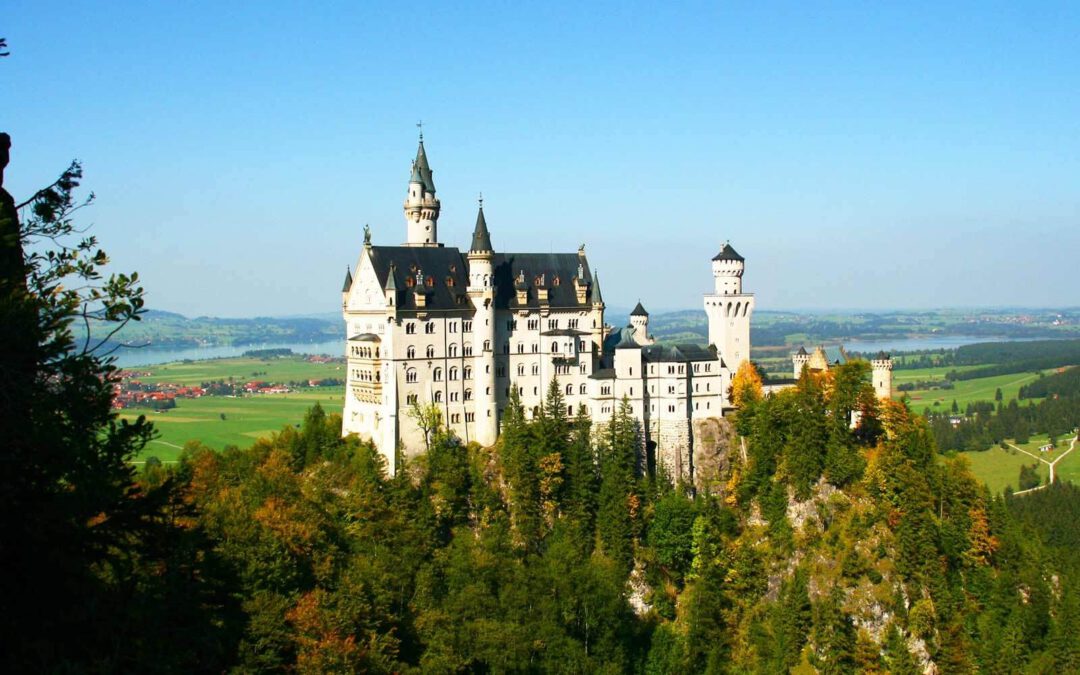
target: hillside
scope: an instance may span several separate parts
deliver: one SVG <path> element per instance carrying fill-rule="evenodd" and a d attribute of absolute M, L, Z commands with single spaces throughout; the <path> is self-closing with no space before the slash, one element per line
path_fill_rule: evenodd
<path fill-rule="evenodd" d="M 198 317 L 190 318 L 176 313 L 158 310 L 148 310 L 139 321 L 130 323 L 113 337 L 112 341 L 126 344 L 168 348 L 235 345 L 268 344 L 290 342 L 322 342 L 342 338 L 344 331 L 341 322 L 322 318 L 306 317 L 277 318 L 273 317 L 237 318 Z M 105 335 L 94 335 L 94 339 L 101 339 Z"/>

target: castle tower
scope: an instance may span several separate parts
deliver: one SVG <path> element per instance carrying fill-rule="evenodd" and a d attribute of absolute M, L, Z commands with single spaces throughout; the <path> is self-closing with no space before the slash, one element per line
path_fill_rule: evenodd
<path fill-rule="evenodd" d="M 801 375 L 804 366 L 810 361 L 810 354 L 801 346 L 797 352 L 792 355 L 793 369 L 793 377 L 797 380 Z"/>
<path fill-rule="evenodd" d="M 435 194 L 432 171 L 429 166 L 421 132 L 416 158 L 413 162 L 407 197 L 404 202 L 404 212 L 407 224 L 407 240 L 404 246 L 438 246 L 437 229 L 437 222 L 440 210 L 440 203 Z"/>
<path fill-rule="evenodd" d="M 714 293 L 705 295 L 704 302 L 709 324 L 709 342 L 718 349 L 726 365 L 732 372 L 737 371 L 740 365 L 750 357 L 750 322 L 754 304 L 754 295 L 742 293 L 742 277 L 745 266 L 744 258 L 735 251 L 728 242 L 712 260 L 712 268 L 714 279 Z"/>
<path fill-rule="evenodd" d="M 649 315 L 642 305 L 640 300 L 630 314 L 630 323 L 634 330 L 634 336 L 637 343 L 643 345 L 652 344 L 648 336 L 648 323 Z"/>
<path fill-rule="evenodd" d="M 886 400 L 891 398 L 892 388 L 892 373 L 893 363 L 890 356 L 882 351 L 877 354 L 871 361 L 872 371 L 872 382 L 876 396 L 881 400 Z"/>
<path fill-rule="evenodd" d="M 493 266 L 494 254 L 481 200 L 471 245 L 467 255 L 469 278 L 467 294 L 475 309 L 472 325 L 474 363 L 473 372 L 473 392 L 476 441 L 485 446 L 494 445 L 498 434 L 498 424 L 495 391 L 495 360 L 494 356 L 495 334 Z"/>

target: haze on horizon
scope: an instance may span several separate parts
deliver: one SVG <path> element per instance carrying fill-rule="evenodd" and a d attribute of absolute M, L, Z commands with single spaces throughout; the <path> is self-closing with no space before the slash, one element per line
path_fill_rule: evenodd
<path fill-rule="evenodd" d="M 57 9 L 52 4 L 15 0 L 0 31 L 12 51 L 0 64 L 6 99 L 2 128 L 14 138 L 6 185 L 18 199 L 51 182 L 73 157 L 84 161 L 86 190 L 97 193 L 97 204 L 82 215 L 120 270 L 139 270 L 152 307 L 198 316 L 313 315 L 337 310 L 345 267 L 356 261 L 367 222 L 377 243 L 398 244 L 405 238 L 401 209 L 420 118 L 442 208 L 439 237 L 448 246 L 467 246 L 480 191 L 496 250 L 573 251 L 584 241 L 610 306 L 630 308 L 639 297 L 649 310 L 697 308 L 710 283 L 709 260 L 727 238 L 747 260 L 745 283 L 761 310 L 1077 305 L 1080 285 L 1073 260 L 1080 248 L 1080 7 L 1071 3 L 797 7 L 750 7 L 548 4 L 487 9 L 423 3 L 322 7 L 270 1 L 244 10 L 203 2 L 178 5 L 125 2 Z"/>

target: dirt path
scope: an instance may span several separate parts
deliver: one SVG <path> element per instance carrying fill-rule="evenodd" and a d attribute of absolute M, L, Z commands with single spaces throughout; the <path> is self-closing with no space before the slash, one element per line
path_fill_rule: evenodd
<path fill-rule="evenodd" d="M 1072 452 L 1075 447 L 1080 434 L 1071 438 L 1069 448 L 1054 460 L 1051 462 L 1046 460 L 1016 446 L 1010 443 L 1007 444 L 1014 449 L 1028 455 L 1049 466 L 1050 470 L 1049 481 L 1045 484 L 1040 485 L 1034 488 L 1013 493 L 1014 495 L 1018 495 L 1027 493 L 1042 489 L 1053 483 L 1055 479 L 1055 468 L 1058 463 Z"/>

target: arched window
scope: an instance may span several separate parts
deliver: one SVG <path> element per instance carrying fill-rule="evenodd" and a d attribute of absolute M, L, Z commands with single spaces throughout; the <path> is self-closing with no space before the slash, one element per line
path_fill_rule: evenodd
<path fill-rule="evenodd" d="M 416 355 L 416 351 L 415 346 L 409 346 L 407 349 L 407 358 L 415 358 Z"/>
<path fill-rule="evenodd" d="M 587 385 L 584 383 L 582 383 L 579 388 L 579 393 L 583 395 L 587 393 Z"/>
<path fill-rule="evenodd" d="M 430 334 L 435 334 L 435 326 L 434 322 L 429 321 L 425 323 L 425 333 Z"/>
<path fill-rule="evenodd" d="M 483 344 L 483 349 L 485 352 L 491 350 L 491 345 L 490 340 L 485 340 Z"/>
<path fill-rule="evenodd" d="M 551 352 L 557 352 L 559 351 L 558 346 L 558 342 L 554 340 L 551 344 Z"/>
<path fill-rule="evenodd" d="M 456 357 L 457 355 L 458 348 L 456 344 L 451 344 L 448 349 L 448 353 L 449 357 Z"/>
<path fill-rule="evenodd" d="M 538 375 L 539 373 L 539 364 L 533 364 L 531 369 L 532 375 Z"/>
<path fill-rule="evenodd" d="M 471 367 L 466 367 L 463 372 L 463 379 L 472 379 L 473 375 L 473 372 Z"/>
<path fill-rule="evenodd" d="M 406 372 L 406 383 L 413 383 L 417 382 L 417 370 L 409 368 Z"/>
<path fill-rule="evenodd" d="M 473 352 L 472 344 L 465 344 L 463 350 L 463 354 L 467 357 L 472 356 Z"/>
<path fill-rule="evenodd" d="M 517 374 L 522 377 L 525 373 L 525 368 L 524 364 L 519 364 L 517 370 Z"/>
<path fill-rule="evenodd" d="M 441 403 L 443 399 L 442 393 L 443 392 L 438 390 L 434 392 L 433 400 L 437 403 Z"/>
<path fill-rule="evenodd" d="M 565 389 L 565 393 L 568 395 L 572 395 L 573 393 L 573 385 L 571 384 L 567 384 Z"/>
<path fill-rule="evenodd" d="M 405 327 L 406 329 L 406 334 L 415 334 L 415 330 L 416 328 L 415 323 L 411 322 L 407 322 Z"/>
<path fill-rule="evenodd" d="M 426 348 L 426 356 L 429 358 L 433 358 L 435 354 L 435 350 L 433 346 L 429 344 Z"/>
<path fill-rule="evenodd" d="M 455 382 L 458 378 L 458 369 L 455 367 L 451 367 L 448 372 L 448 379 Z"/>
<path fill-rule="evenodd" d="M 466 402 L 472 400 L 472 391 L 471 389 L 467 389 L 464 391 L 463 398 Z"/>

